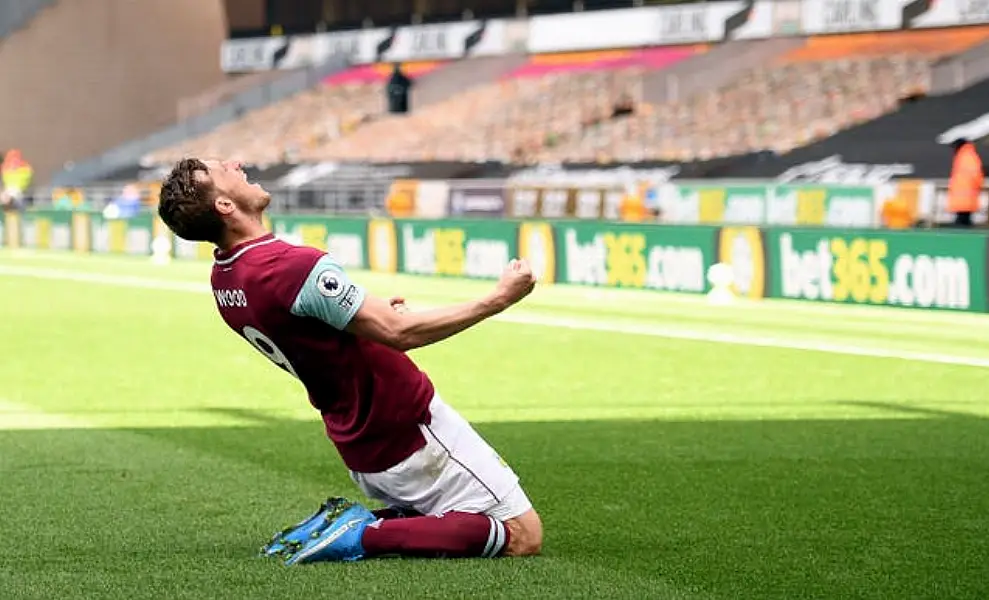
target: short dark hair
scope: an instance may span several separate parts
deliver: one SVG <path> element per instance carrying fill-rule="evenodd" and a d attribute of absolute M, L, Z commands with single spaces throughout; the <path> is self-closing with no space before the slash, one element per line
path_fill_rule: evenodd
<path fill-rule="evenodd" d="M 213 205 L 214 191 L 212 184 L 197 177 L 198 172 L 208 176 L 208 168 L 200 159 L 188 158 L 178 162 L 162 184 L 158 208 L 158 214 L 167 226 L 177 235 L 186 240 L 219 243 L 224 231 L 224 221 Z"/>

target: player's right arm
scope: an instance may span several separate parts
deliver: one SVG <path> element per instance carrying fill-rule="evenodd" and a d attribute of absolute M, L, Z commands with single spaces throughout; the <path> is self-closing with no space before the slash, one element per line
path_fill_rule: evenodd
<path fill-rule="evenodd" d="M 293 303 L 292 312 L 299 316 L 317 318 L 338 329 L 405 351 L 429 345 L 445 339 L 503 311 L 529 294 L 535 286 L 535 280 L 531 269 L 525 261 L 513 261 L 506 268 L 494 291 L 481 299 L 447 307 L 417 312 L 397 309 L 392 302 L 367 294 L 363 288 L 352 282 L 341 267 L 325 254 L 312 269 Z"/>
<path fill-rule="evenodd" d="M 455 335 L 503 311 L 529 294 L 535 285 L 535 280 L 530 267 L 525 261 L 513 261 L 505 270 L 494 291 L 481 299 L 446 307 L 417 312 L 403 312 L 396 310 L 390 301 L 367 295 L 345 330 L 359 336 L 374 340 L 399 350 L 405 351 L 430 345 Z"/>

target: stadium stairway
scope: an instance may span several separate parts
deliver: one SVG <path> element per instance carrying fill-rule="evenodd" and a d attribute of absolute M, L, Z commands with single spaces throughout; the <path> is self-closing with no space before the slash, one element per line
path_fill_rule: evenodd
<path fill-rule="evenodd" d="M 412 93 L 412 104 L 413 110 L 443 101 L 470 88 L 497 80 L 526 64 L 527 58 L 524 54 L 504 56 L 465 59 L 445 64 L 443 68 L 424 75 L 417 81 Z"/>
<path fill-rule="evenodd" d="M 646 76 L 643 91 L 643 101 L 653 104 L 685 100 L 696 94 L 714 90 L 729 84 L 741 73 L 783 55 L 804 44 L 803 38 L 779 38 L 767 40 L 732 41 L 709 48 L 706 52 L 697 54 L 686 60 L 659 71 L 653 72 Z"/>
<path fill-rule="evenodd" d="M 978 83 L 989 78 L 989 40 L 985 40 L 956 55 L 946 58 L 933 65 L 931 81 L 931 94 L 945 94 L 957 91 Z"/>
<path fill-rule="evenodd" d="M 284 76 L 284 71 L 271 70 L 261 72 L 236 75 L 199 93 L 180 99 L 178 103 L 177 114 L 177 120 L 182 121 L 202 115 L 230 100 L 239 94 L 268 83 L 273 82 Z"/>

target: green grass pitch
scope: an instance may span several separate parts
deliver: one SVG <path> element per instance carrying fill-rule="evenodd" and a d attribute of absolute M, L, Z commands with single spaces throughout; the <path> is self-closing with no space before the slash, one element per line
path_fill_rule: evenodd
<path fill-rule="evenodd" d="M 209 264 L 189 263 L 155 266 L 144 260 L 0 252 L 0 522 L 0 599 L 260 598 L 714 598 L 988 598 L 989 578 L 989 316 L 770 302 L 711 308 L 698 297 L 561 287 L 539 288 L 524 306 L 441 345 L 413 353 L 447 402 L 459 409 L 518 471 L 546 526 L 544 555 L 533 559 L 451 561 L 389 560 L 293 567 L 255 557 L 272 532 L 305 516 L 328 494 L 359 498 L 299 385 L 224 327 L 206 287 Z M 470 298 L 487 290 L 490 283 L 355 273 L 356 278 L 380 294 L 404 294 L 413 308 Z"/>

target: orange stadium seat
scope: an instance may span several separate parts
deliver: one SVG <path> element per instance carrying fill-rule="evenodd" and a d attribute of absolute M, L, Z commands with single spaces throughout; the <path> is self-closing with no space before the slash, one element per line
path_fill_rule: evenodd
<path fill-rule="evenodd" d="M 329 85 L 337 85 L 361 83 L 386 82 L 393 72 L 393 65 L 389 63 L 377 63 L 374 64 L 356 67 L 346 70 L 341 73 L 328 77 L 324 82 Z M 412 62 L 402 63 L 402 69 L 406 76 L 413 79 L 440 68 L 443 63 L 438 61 L 430 61 L 428 62 Z"/>
<path fill-rule="evenodd" d="M 956 54 L 989 38 L 989 27 L 975 27 L 950 30 L 949 34 L 942 30 L 919 30 L 863 33 L 814 37 L 808 39 L 804 46 L 781 57 L 781 62 L 819 61 L 845 58 L 850 56 L 885 55 L 900 53 L 926 54 L 934 56 L 943 56 Z"/>
<path fill-rule="evenodd" d="M 624 59 L 634 54 L 633 50 L 599 50 L 597 51 L 552 53 L 532 56 L 529 61 L 531 64 L 546 65 L 544 64 L 565 65 L 572 65 L 584 63 L 598 63 Z"/>

